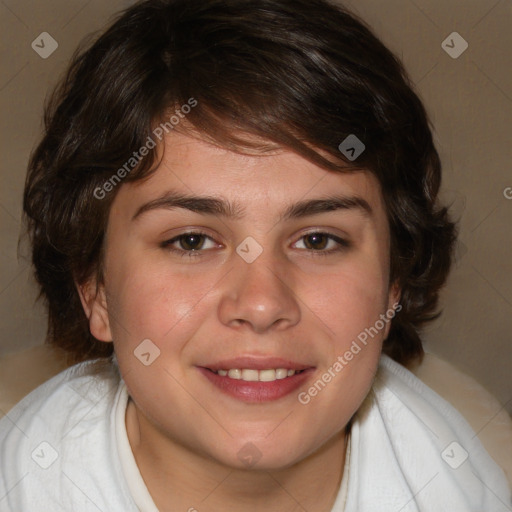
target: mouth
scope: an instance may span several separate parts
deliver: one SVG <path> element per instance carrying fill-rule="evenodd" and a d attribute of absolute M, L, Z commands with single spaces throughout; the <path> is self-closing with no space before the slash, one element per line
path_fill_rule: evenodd
<path fill-rule="evenodd" d="M 220 362 L 213 365 L 197 367 L 204 377 L 216 388 L 231 397 L 246 403 L 259 403 L 278 400 L 284 398 L 304 384 L 314 372 L 314 367 L 274 358 L 270 359 L 239 358 L 231 361 Z"/>
<path fill-rule="evenodd" d="M 209 370 L 222 377 L 227 377 L 236 380 L 241 380 L 247 382 L 271 382 L 288 378 L 305 371 L 306 370 L 299 370 L 283 368 L 269 369 L 258 370 L 254 369 L 246 369 L 233 368 L 233 369 Z"/>

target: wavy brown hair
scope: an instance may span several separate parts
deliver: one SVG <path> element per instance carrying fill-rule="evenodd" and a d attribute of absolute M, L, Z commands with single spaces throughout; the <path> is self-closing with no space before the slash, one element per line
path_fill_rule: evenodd
<path fill-rule="evenodd" d="M 266 144 L 255 145 L 255 140 L 291 150 L 329 171 L 344 172 L 365 169 L 377 176 L 385 201 L 391 234 L 391 281 L 400 284 L 402 311 L 394 318 L 383 351 L 404 365 L 423 355 L 419 328 L 437 316 L 438 293 L 449 272 L 455 231 L 445 209 L 436 204 L 441 178 L 441 162 L 434 146 L 426 112 L 397 58 L 377 39 L 365 24 L 342 8 L 320 0 L 151 0 L 131 6 L 94 42 L 76 53 L 66 74 L 46 107 L 44 137 L 30 159 L 24 195 L 24 204 L 36 276 L 49 311 L 48 341 L 69 351 L 74 361 L 111 356 L 113 347 L 92 337 L 75 285 L 95 276 L 101 281 L 102 250 L 110 206 L 119 186 L 98 200 L 96 193 L 150 137 L 155 126 L 192 97 L 197 103 L 177 129 L 191 129 L 219 145 L 237 151 L 265 149 Z M 365 143 L 366 150 L 352 163 L 337 148 L 350 133 Z M 128 182 L 148 177 L 157 163 L 154 149 L 124 179 Z"/>

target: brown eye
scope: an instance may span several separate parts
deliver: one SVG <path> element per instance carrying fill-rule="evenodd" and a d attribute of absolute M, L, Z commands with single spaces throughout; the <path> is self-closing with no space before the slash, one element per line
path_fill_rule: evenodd
<path fill-rule="evenodd" d="M 310 254 L 319 255 L 325 255 L 334 254 L 347 249 L 351 246 L 350 242 L 335 235 L 324 232 L 311 232 L 301 237 L 294 245 L 295 248 L 310 251 Z"/>
<path fill-rule="evenodd" d="M 330 238 L 327 234 L 321 233 L 312 233 L 304 237 L 304 242 L 307 249 L 316 250 L 322 250 L 326 248 Z"/>
<path fill-rule="evenodd" d="M 191 233 L 189 234 L 182 235 L 175 241 L 178 241 L 182 249 L 188 251 L 199 250 L 203 247 L 205 240 L 205 236 L 200 234 Z"/>
<path fill-rule="evenodd" d="M 217 248 L 218 246 L 212 238 L 204 233 L 198 232 L 190 232 L 186 233 L 183 233 L 169 240 L 163 242 L 159 245 L 164 249 L 182 256 L 201 256 L 205 251 Z"/>

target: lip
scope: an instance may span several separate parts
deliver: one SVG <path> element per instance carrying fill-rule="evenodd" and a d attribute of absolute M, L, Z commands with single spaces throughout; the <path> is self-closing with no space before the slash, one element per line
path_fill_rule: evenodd
<path fill-rule="evenodd" d="M 279 358 L 266 358 L 240 357 L 233 359 L 225 360 L 203 366 L 196 366 L 202 375 L 213 385 L 225 394 L 240 401 L 254 404 L 279 400 L 296 391 L 314 373 L 315 367 Z M 218 375 L 215 371 L 232 368 L 262 370 L 276 368 L 294 369 L 301 372 L 292 376 L 270 382 L 250 381 L 245 381 Z"/>

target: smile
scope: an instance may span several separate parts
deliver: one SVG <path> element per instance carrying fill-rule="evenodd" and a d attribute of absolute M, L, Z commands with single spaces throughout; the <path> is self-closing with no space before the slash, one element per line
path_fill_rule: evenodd
<path fill-rule="evenodd" d="M 237 380 L 242 380 L 248 382 L 271 382 L 287 378 L 299 373 L 304 370 L 297 370 L 282 368 L 278 368 L 276 369 L 266 369 L 262 370 L 250 369 L 237 369 L 221 370 L 215 371 L 219 376 Z"/>
<path fill-rule="evenodd" d="M 216 368 L 196 367 L 215 389 L 236 400 L 251 404 L 263 403 L 278 400 L 294 394 L 315 372 L 315 367 L 299 368 L 285 368 L 279 365 L 273 368 L 264 366 L 259 368 L 245 368 L 241 364 L 239 368 L 229 365 L 220 365 Z"/>

